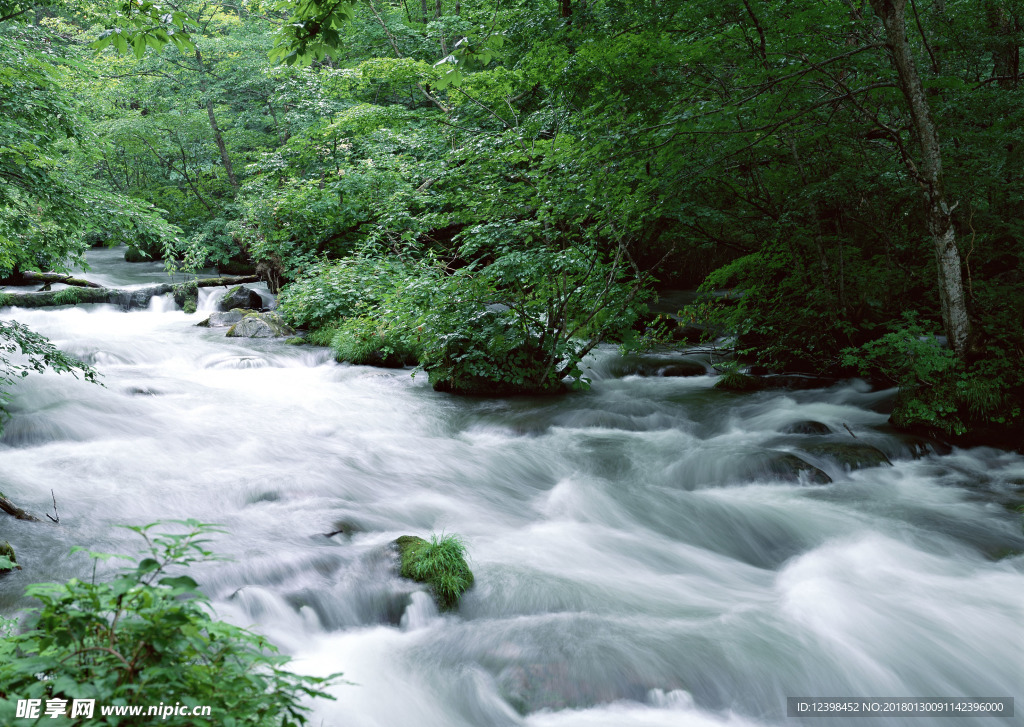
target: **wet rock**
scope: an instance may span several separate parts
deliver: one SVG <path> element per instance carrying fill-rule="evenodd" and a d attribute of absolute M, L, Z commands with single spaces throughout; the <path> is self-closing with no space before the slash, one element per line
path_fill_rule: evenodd
<path fill-rule="evenodd" d="M 611 366 L 611 372 L 616 376 L 669 377 L 679 377 L 702 376 L 707 373 L 704 364 L 688 360 L 674 360 L 663 358 L 624 357 Z"/>
<path fill-rule="evenodd" d="M 339 535 L 349 538 L 356 533 L 365 532 L 365 528 L 358 524 L 350 520 L 341 520 L 334 523 L 332 531 L 324 534 L 324 536 L 330 538 Z"/>
<path fill-rule="evenodd" d="M 803 374 L 772 374 L 760 377 L 761 387 L 767 389 L 804 390 L 826 388 L 836 384 L 838 380 L 831 377 Z"/>
<path fill-rule="evenodd" d="M 295 335 L 295 331 L 287 325 L 277 313 L 266 312 L 268 313 L 249 313 L 227 331 L 227 337 L 262 338 L 290 337 Z"/>
<path fill-rule="evenodd" d="M 682 361 L 680 362 L 671 364 L 659 370 L 657 375 L 665 377 L 683 377 L 702 376 L 707 373 L 705 367 L 701 364 L 690 361 Z"/>
<path fill-rule="evenodd" d="M 224 297 L 220 302 L 220 307 L 221 311 L 228 311 L 236 309 L 251 309 L 258 310 L 263 307 L 262 299 L 258 292 L 243 285 L 238 285 L 228 290 Z"/>
<path fill-rule="evenodd" d="M 757 473 L 770 479 L 796 483 L 801 481 L 805 481 L 810 484 L 827 484 L 832 482 L 832 478 L 823 471 L 790 452 L 772 452 L 766 453 L 755 466 Z"/>
<path fill-rule="evenodd" d="M 784 434 L 822 435 L 829 434 L 833 431 L 826 424 L 811 420 L 802 420 L 790 424 L 779 431 Z"/>
<path fill-rule="evenodd" d="M 764 388 L 763 379 L 736 372 L 727 372 L 719 377 L 718 381 L 715 383 L 714 388 L 722 390 L 737 392 L 744 392 L 757 391 Z"/>
<path fill-rule="evenodd" d="M 242 309 L 236 309 L 229 311 L 218 311 L 214 312 L 207 318 L 195 325 L 205 327 L 227 327 L 232 326 L 241 321 L 246 315 L 256 313 L 257 311 Z"/>
<path fill-rule="evenodd" d="M 844 443 L 840 442 L 824 442 L 802 446 L 801 449 L 811 455 L 817 457 L 825 458 L 835 462 L 845 469 L 850 470 L 856 470 L 883 465 L 891 465 L 890 461 L 884 453 L 871 445 L 855 442 Z"/>
<path fill-rule="evenodd" d="M 21 566 L 17 564 L 17 561 L 13 547 L 6 541 L 0 543 L 0 556 L 5 557 L 10 560 L 13 566 L 9 567 L 0 564 L 0 575 L 16 570 L 21 570 Z"/>

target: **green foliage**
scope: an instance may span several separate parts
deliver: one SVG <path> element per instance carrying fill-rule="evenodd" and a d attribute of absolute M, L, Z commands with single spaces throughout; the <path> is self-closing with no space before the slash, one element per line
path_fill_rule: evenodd
<path fill-rule="evenodd" d="M 644 309 L 642 283 L 630 280 L 619 259 L 606 260 L 599 250 L 576 247 L 508 252 L 478 270 L 468 266 L 443 279 L 429 306 L 422 309 L 414 323 L 424 328 L 422 363 L 436 389 L 466 394 L 504 395 L 522 393 L 550 393 L 559 391 L 566 376 L 580 389 L 586 386 L 580 365 L 584 357 L 601 341 L 625 334 Z"/>
<path fill-rule="evenodd" d="M 458 535 L 440 535 L 432 534 L 429 542 L 418 537 L 404 536 L 398 539 L 401 556 L 401 576 L 430 585 L 436 600 L 442 610 L 454 609 L 464 592 L 474 584 L 474 577 L 466 561 L 466 545 Z"/>
<path fill-rule="evenodd" d="M 0 640 L 0 721 L 13 725 L 17 699 L 95 699 L 100 705 L 143 705 L 161 703 L 212 706 L 210 717 L 190 717 L 190 725 L 250 725 L 287 727 L 306 724 L 304 697 L 332 698 L 322 690 L 338 676 L 324 679 L 294 675 L 283 668 L 286 660 L 258 634 L 212 619 L 207 601 L 192 578 L 180 572 L 185 566 L 212 559 L 205 536 L 218 530 L 209 525 L 187 519 L 179 533 L 153 532 L 158 523 L 130 528 L 146 540 L 142 558 L 107 582 L 73 580 L 63 583 L 29 585 L 27 593 L 39 602 L 27 629 Z M 93 724 L 143 725 L 153 718 L 101 717 L 97 708 Z M 96 563 L 113 556 L 89 553 Z"/>
<path fill-rule="evenodd" d="M 403 332 L 376 319 L 365 316 L 358 316 L 344 319 L 334 331 L 330 344 L 338 361 L 344 361 L 359 365 L 368 365 L 389 368 L 397 368 L 418 363 L 420 354 L 417 342 Z"/>
<path fill-rule="evenodd" d="M 335 323 L 340 319 L 377 313 L 385 297 L 404 288 L 414 280 L 426 274 L 428 269 L 424 267 L 413 267 L 400 260 L 373 257 L 360 255 L 343 259 L 332 264 L 325 262 L 311 264 L 303 278 L 283 288 L 279 298 L 280 309 L 286 320 L 296 326 L 316 329 Z"/>
<path fill-rule="evenodd" d="M 17 562 L 16 556 L 13 548 L 8 541 L 3 541 L 0 545 L 0 575 L 16 570 L 21 570 L 21 566 Z M 3 620 L 0 618 L 0 634 L 3 630 Z"/>
<path fill-rule="evenodd" d="M 843 365 L 856 367 L 862 375 L 883 379 L 898 386 L 900 390 L 893 416 L 893 422 L 902 427 L 921 426 L 930 427 L 955 435 L 965 434 L 974 426 L 1019 426 L 1021 422 L 1020 393 L 1024 380 L 1016 363 L 1005 358 L 998 347 L 993 347 L 985 358 L 968 364 L 960 360 L 937 340 L 913 314 L 906 314 L 900 326 L 893 331 L 856 349 L 844 350 Z"/>

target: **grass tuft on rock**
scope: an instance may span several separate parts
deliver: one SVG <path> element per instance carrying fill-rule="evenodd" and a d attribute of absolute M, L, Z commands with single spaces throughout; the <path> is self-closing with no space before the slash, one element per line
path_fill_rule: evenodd
<path fill-rule="evenodd" d="M 439 536 L 434 534 L 429 542 L 417 536 L 402 536 L 395 541 L 399 548 L 401 556 L 400 576 L 430 585 L 435 599 L 442 611 L 456 608 L 462 594 L 474 584 L 474 577 L 466 561 L 466 547 L 461 538 L 455 535 Z"/>
<path fill-rule="evenodd" d="M 763 389 L 764 385 L 761 379 L 735 371 L 727 371 L 720 376 L 718 381 L 715 383 L 714 388 L 722 390 L 740 392 L 757 391 Z"/>

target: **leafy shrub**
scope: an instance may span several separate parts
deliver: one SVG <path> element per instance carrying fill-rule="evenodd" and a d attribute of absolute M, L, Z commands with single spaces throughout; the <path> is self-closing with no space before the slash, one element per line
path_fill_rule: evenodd
<path fill-rule="evenodd" d="M 1021 413 L 1019 390 L 1022 384 L 1019 366 L 1007 359 L 1001 346 L 991 346 L 986 357 L 973 363 L 961 361 L 938 341 L 913 314 L 906 314 L 902 323 L 889 333 L 856 349 L 852 348 L 844 350 L 843 363 L 857 368 L 862 375 L 882 379 L 900 387 L 892 419 L 900 427 L 921 426 L 930 427 L 955 435 L 965 434 L 973 425 L 1019 425 Z"/>
<path fill-rule="evenodd" d="M 465 267 L 443 281 L 437 295 L 416 323 L 424 327 L 422 363 L 436 389 L 455 393 L 499 395 L 561 391 L 563 378 L 570 378 L 576 387 L 587 386 L 580 365 L 584 357 L 600 342 L 626 332 L 645 308 L 643 282 L 630 279 L 619 259 L 608 260 L 597 250 L 579 247 L 508 252 L 480 270 Z"/>
<path fill-rule="evenodd" d="M 130 528 L 146 540 L 145 557 L 107 583 L 73 579 L 64 584 L 38 584 L 29 586 L 26 593 L 40 602 L 28 630 L 0 639 L 0 723 L 13 725 L 17 699 L 95 699 L 98 705 L 186 704 L 212 706 L 212 716 L 191 716 L 189 725 L 243 725 L 287 727 L 306 724 L 303 696 L 332 698 L 320 689 L 332 680 L 295 675 L 281 668 L 287 660 L 255 633 L 211 618 L 207 599 L 197 591 L 197 584 L 188 575 L 172 575 L 172 571 L 213 558 L 202 536 L 215 531 L 211 526 L 192 520 L 182 521 L 185 533 L 150 533 L 155 524 Z M 97 708 L 92 724 L 131 725 L 151 724 L 152 717 L 102 717 Z M 96 562 L 112 556 L 89 553 Z"/>
<path fill-rule="evenodd" d="M 335 324 L 341 319 L 373 313 L 381 304 L 385 296 L 403 288 L 408 279 L 424 273 L 426 268 L 415 269 L 400 261 L 360 256 L 355 256 L 330 264 L 321 262 L 311 266 L 302 278 L 284 287 L 279 298 L 279 306 L 282 313 L 292 325 L 316 329 Z"/>
<path fill-rule="evenodd" d="M 399 329 L 369 317 L 360 316 L 347 319 L 335 330 L 330 344 L 338 361 L 345 361 L 355 364 L 394 368 L 417 364 L 419 359 L 419 348 L 414 340 Z"/>
<path fill-rule="evenodd" d="M 473 585 L 474 577 L 466 561 L 466 548 L 464 542 L 457 535 L 438 536 L 434 534 L 429 541 L 413 536 L 403 536 L 397 540 L 401 554 L 401 576 L 430 585 L 435 598 L 442 610 L 448 610 L 456 607 L 463 593 Z"/>

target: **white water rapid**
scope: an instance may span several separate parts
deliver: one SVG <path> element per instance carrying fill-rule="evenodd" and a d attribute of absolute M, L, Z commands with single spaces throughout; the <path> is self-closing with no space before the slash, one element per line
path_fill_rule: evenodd
<path fill-rule="evenodd" d="M 199 565 L 193 573 L 224 618 L 267 634 L 305 674 L 343 673 L 351 683 L 331 689 L 338 701 L 316 703 L 311 725 L 348 727 L 654 727 L 742 725 L 1022 725 L 1021 718 L 788 718 L 785 697 L 1018 697 L 1024 696 L 1024 536 L 1017 506 L 1024 501 L 1024 457 L 984 448 L 930 454 L 884 427 L 891 396 L 856 381 L 820 391 L 731 394 L 713 390 L 714 377 L 637 377 L 611 347 L 592 359 L 592 390 L 559 398 L 469 399 L 434 393 L 423 375 L 336 364 L 325 350 L 266 340 L 227 339 L 223 330 L 194 327 L 207 313 L 187 315 L 158 299 L 148 311 L 123 312 L 110 306 L 0 312 L 32 327 L 103 373 L 103 388 L 62 376 L 33 375 L 17 384 L 0 444 L 0 490 L 21 507 L 40 513 L 51 509 L 51 487 L 59 504 L 60 525 L 19 522 L 0 513 L 0 540 L 11 541 L 25 570 L 0 579 L 0 613 L 9 615 L 28 605 L 20 594 L 27 583 L 87 575 L 91 562 L 72 548 L 137 553 L 138 536 L 113 526 L 189 517 L 224 525 L 214 550 L 232 560 Z M 400 535 L 462 534 L 477 581 L 455 614 L 441 615 L 418 585 L 398 578 L 386 545 Z M 153 282 L 163 277 L 158 265 L 118 263 L 121 250 L 91 251 L 92 279 L 110 284 Z M 832 454 L 849 444 L 875 446 L 893 462 L 850 471 Z M 832 434 L 782 434 L 789 425 L 806 420 L 824 423 Z M 821 470 L 794 478 L 792 452 Z"/>

